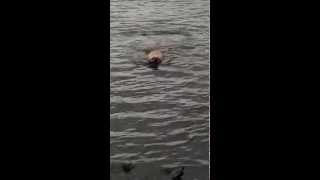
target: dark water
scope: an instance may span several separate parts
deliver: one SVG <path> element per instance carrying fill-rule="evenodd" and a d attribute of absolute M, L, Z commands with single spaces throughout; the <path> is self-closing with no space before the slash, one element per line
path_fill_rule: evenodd
<path fill-rule="evenodd" d="M 111 79 L 110 110 L 111 114 L 110 129 L 110 179 L 115 180 L 144 180 L 158 179 L 169 180 L 175 168 L 185 167 L 183 180 L 204 180 L 209 179 L 209 39 L 209 0 L 111 0 L 111 27 L 110 32 L 111 46 L 110 75 Z M 139 64 L 143 61 L 144 49 L 157 48 L 163 51 L 166 60 L 171 61 L 160 66 L 158 70 L 153 70 Z M 134 163 L 134 169 L 126 174 L 122 169 L 122 163 Z"/>

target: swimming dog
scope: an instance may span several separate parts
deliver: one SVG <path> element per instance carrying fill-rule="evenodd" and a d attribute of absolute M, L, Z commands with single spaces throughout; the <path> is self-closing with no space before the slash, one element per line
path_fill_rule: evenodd
<path fill-rule="evenodd" d="M 161 51 L 159 50 L 152 50 L 144 52 L 146 53 L 147 64 L 152 68 L 157 69 L 160 64 L 161 64 L 163 59 L 163 55 Z"/>

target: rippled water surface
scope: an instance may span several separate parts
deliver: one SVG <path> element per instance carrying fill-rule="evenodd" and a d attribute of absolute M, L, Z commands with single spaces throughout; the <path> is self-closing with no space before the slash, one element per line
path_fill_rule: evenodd
<path fill-rule="evenodd" d="M 110 106 L 110 167 L 110 179 L 115 180 L 129 180 L 158 179 L 169 180 L 177 168 L 185 166 L 183 180 L 202 180 L 209 179 L 209 0 L 111 0 L 110 4 L 111 13 L 110 36 L 111 42 L 110 79 L 111 83 Z M 142 65 L 144 58 L 144 50 L 153 48 L 160 49 L 163 53 L 166 61 L 171 61 L 160 65 L 158 70 L 154 70 Z M 130 172 L 126 173 L 122 170 L 123 164 L 128 162 L 132 163 L 134 168 Z"/>

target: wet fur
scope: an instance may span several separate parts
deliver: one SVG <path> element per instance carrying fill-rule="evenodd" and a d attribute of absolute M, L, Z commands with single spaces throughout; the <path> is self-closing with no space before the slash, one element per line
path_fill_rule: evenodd
<path fill-rule="evenodd" d="M 147 55 L 148 62 L 149 61 L 153 61 L 155 59 L 159 59 L 161 62 L 163 58 L 162 52 L 159 50 L 152 50 L 154 51 L 150 51 Z"/>

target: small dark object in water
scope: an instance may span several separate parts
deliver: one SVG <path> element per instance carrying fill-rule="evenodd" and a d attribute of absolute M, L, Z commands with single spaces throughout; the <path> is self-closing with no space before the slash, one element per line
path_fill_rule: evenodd
<path fill-rule="evenodd" d="M 165 168 L 161 169 L 161 170 L 164 174 L 169 175 L 171 174 L 172 170 L 171 168 Z"/>
<path fill-rule="evenodd" d="M 181 180 L 181 179 L 184 174 L 184 167 L 182 167 L 182 168 L 173 172 L 172 172 L 171 176 L 172 178 L 170 179 L 175 180 Z"/>
<path fill-rule="evenodd" d="M 133 168 L 134 170 L 134 165 L 131 163 L 126 163 L 122 165 L 122 169 L 125 173 L 129 173 Z"/>

